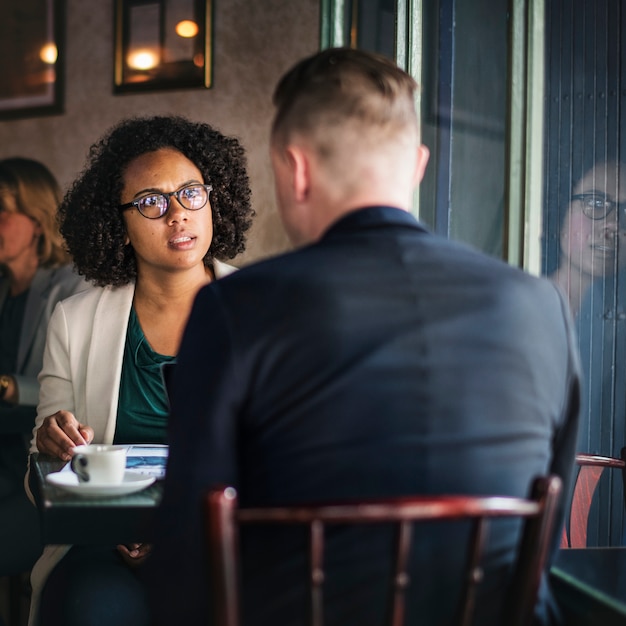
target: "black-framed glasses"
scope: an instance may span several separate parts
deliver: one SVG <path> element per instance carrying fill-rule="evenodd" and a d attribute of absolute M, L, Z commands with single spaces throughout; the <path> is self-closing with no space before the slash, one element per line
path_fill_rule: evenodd
<path fill-rule="evenodd" d="M 626 211 L 626 207 L 622 202 L 621 204 L 608 198 L 602 194 L 598 193 L 584 193 L 571 196 L 571 201 L 581 201 L 583 214 L 587 217 L 593 220 L 599 220 L 608 216 L 616 207 L 620 207 L 622 212 Z"/>
<path fill-rule="evenodd" d="M 141 215 L 149 219 L 157 219 L 166 214 L 169 208 L 172 196 L 186 209 L 194 211 L 204 208 L 209 200 L 209 195 L 212 190 L 212 185 L 193 183 L 184 186 L 173 192 L 153 192 L 145 195 L 133 201 L 119 206 L 119 210 L 126 210 L 130 208 L 137 208 Z"/>

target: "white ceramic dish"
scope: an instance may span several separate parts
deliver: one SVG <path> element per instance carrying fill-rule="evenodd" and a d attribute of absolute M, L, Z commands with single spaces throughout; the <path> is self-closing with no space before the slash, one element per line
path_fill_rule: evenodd
<path fill-rule="evenodd" d="M 77 475 L 70 471 L 59 472 L 48 474 L 46 478 L 48 482 L 69 492 L 79 495 L 89 497 L 101 497 L 127 495 L 145 488 L 152 484 L 156 479 L 152 476 L 148 476 L 126 471 L 122 483 L 112 485 L 108 485 L 84 483 L 79 483 Z"/>

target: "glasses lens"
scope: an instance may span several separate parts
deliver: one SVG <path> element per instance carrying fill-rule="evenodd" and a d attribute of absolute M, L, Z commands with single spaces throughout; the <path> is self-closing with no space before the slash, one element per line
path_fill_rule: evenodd
<path fill-rule="evenodd" d="M 587 195 L 583 195 L 578 197 L 582 204 L 584 214 L 591 219 L 597 220 L 606 217 L 613 209 L 615 205 L 612 201 L 600 195 L 589 194 Z"/>
<path fill-rule="evenodd" d="M 197 184 L 199 185 L 190 185 L 185 187 L 178 191 L 177 196 L 179 201 L 184 208 L 191 210 L 197 210 L 203 208 L 206 204 L 208 200 L 208 190 L 206 186 Z"/>
<path fill-rule="evenodd" d="M 152 218 L 157 218 L 162 216 L 168 209 L 168 198 L 161 194 L 152 194 L 141 198 L 138 202 L 138 207 L 140 211 L 145 217 Z"/>

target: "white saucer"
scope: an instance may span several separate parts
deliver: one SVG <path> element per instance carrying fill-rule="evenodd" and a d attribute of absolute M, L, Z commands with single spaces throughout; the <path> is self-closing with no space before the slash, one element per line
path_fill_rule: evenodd
<path fill-rule="evenodd" d="M 49 474 L 45 477 L 48 482 L 69 492 L 80 495 L 90 497 L 100 497 L 126 495 L 141 490 L 150 485 L 155 481 L 154 477 L 126 471 L 122 483 L 113 485 L 102 485 L 86 483 L 79 483 L 77 475 L 70 471 L 62 471 Z"/>

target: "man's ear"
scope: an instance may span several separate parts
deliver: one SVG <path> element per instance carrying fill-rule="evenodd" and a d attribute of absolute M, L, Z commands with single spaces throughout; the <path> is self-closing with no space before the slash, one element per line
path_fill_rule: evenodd
<path fill-rule="evenodd" d="M 294 145 L 288 145 L 285 150 L 285 154 L 287 159 L 291 174 L 292 185 L 294 193 L 294 197 L 297 202 L 301 202 L 307 199 L 310 189 L 310 164 L 308 156 L 305 150 L 298 146 Z"/>
<path fill-rule="evenodd" d="M 417 156 L 415 169 L 413 177 L 413 181 L 414 185 L 418 185 L 422 181 L 429 158 L 429 150 L 424 144 L 420 144 L 417 149 Z"/>

